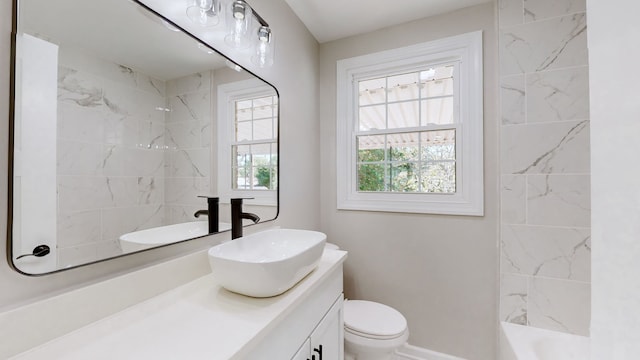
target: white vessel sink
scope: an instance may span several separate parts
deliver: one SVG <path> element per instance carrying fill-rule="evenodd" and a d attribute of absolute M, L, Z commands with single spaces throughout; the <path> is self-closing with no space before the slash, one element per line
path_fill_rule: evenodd
<path fill-rule="evenodd" d="M 189 222 L 157 227 L 125 234 L 119 237 L 119 242 L 124 253 L 128 253 L 159 246 L 195 238 L 204 236 L 208 234 L 208 221 L 196 221 L 194 222 Z M 219 223 L 219 231 L 230 230 L 230 224 L 226 223 Z"/>
<path fill-rule="evenodd" d="M 212 247 L 209 251 L 209 259 L 214 278 L 223 287 L 232 292 L 253 297 L 269 297 L 279 295 L 292 287 L 313 270 L 317 266 L 323 251 L 326 240 L 326 235 L 320 232 L 289 229 L 272 229 L 243 237 Z"/>

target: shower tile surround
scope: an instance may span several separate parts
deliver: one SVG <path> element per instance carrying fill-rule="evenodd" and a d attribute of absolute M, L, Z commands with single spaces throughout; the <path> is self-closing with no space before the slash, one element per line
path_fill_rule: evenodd
<path fill-rule="evenodd" d="M 211 105 L 213 72 L 206 72 L 192 75 L 167 82 L 167 94 L 168 108 L 172 110 L 166 113 L 166 123 L 164 139 L 166 148 L 165 157 L 165 212 L 164 216 L 168 224 L 182 223 L 195 220 L 193 214 L 199 209 L 206 208 L 205 201 L 196 196 L 209 194 L 211 187 L 210 163 L 212 136 Z"/>
<path fill-rule="evenodd" d="M 501 112 L 501 251 L 500 320 L 513 323 L 582 335 L 589 335 L 591 242 L 590 233 L 590 167 L 588 73 L 585 0 L 499 0 Z"/>
<path fill-rule="evenodd" d="M 58 209 L 58 267 L 62 268 L 121 254 L 117 236 L 128 232 L 185 221 L 198 204 L 195 192 L 209 191 L 210 124 L 204 122 L 210 115 L 210 74 L 196 74 L 167 82 L 156 79 L 134 70 L 79 51 L 65 49 L 60 52 L 58 84 L 58 163 L 57 167 Z"/>

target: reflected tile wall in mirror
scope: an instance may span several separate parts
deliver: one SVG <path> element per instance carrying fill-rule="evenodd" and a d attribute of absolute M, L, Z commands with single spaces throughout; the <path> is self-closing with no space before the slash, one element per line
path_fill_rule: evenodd
<path fill-rule="evenodd" d="M 117 239 L 121 234 L 164 224 L 163 204 L 165 159 L 164 132 L 166 108 L 165 82 L 122 65 L 104 60 L 82 51 L 61 48 L 59 53 L 58 98 L 58 157 L 57 174 L 58 202 L 58 266 L 66 267 L 121 254 Z"/>
<path fill-rule="evenodd" d="M 62 2 L 20 1 L 16 36 L 14 166 L 11 170 L 14 191 L 11 195 L 12 236 L 9 240 L 16 269 L 24 273 L 41 274 L 123 255 L 121 238 L 123 234 L 192 221 L 207 221 L 206 217 L 194 218 L 194 212 L 206 208 L 206 202 L 197 195 L 216 195 L 219 191 L 216 163 L 221 152 L 217 148 L 218 121 L 233 121 L 233 119 L 217 119 L 217 86 L 256 78 L 250 73 L 233 71 L 225 65 L 225 58 L 210 51 L 203 51 L 195 38 L 164 25 L 162 20 L 136 3 L 126 0 L 105 3 L 98 0 L 69 0 Z M 256 212 L 264 222 L 278 215 L 276 190 L 270 192 L 274 200 L 270 206 L 246 206 L 246 211 Z M 52 247 L 51 255 L 43 258 L 28 257 L 18 260 L 14 259 L 43 243 Z M 228 222 L 228 207 L 223 199 L 220 208 L 220 220 Z M 153 243 L 126 247 L 129 252 L 164 244 Z M 46 107 L 39 105 L 37 94 L 43 94 L 46 87 Z M 205 231 L 195 234 L 191 233 L 175 241 L 207 235 Z M 97 12 L 107 21 L 86 21 Z M 44 131 L 43 120 L 52 126 L 51 130 Z M 48 171 L 33 171 L 43 166 Z M 47 212 L 32 212 L 43 207 Z M 37 228 L 32 222 L 39 218 Z M 38 156 L 49 152 L 49 157 Z"/>

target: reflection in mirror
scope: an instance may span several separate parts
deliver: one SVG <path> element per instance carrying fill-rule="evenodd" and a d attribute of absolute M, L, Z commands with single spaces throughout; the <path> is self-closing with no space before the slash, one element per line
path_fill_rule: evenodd
<path fill-rule="evenodd" d="M 246 71 L 235 71 L 225 64 L 224 58 L 168 22 L 129 0 L 106 1 L 90 0 L 21 0 L 16 35 L 12 187 L 12 259 L 16 270 L 28 274 L 42 274 L 118 256 L 127 253 L 203 236 L 209 233 L 207 200 L 197 196 L 220 197 L 218 230 L 229 230 L 230 218 L 229 200 L 233 197 L 254 197 L 245 202 L 245 210 L 256 214 L 264 221 L 277 217 L 278 96 L 274 88 Z M 35 248 L 49 247 L 49 253 L 37 257 Z"/>

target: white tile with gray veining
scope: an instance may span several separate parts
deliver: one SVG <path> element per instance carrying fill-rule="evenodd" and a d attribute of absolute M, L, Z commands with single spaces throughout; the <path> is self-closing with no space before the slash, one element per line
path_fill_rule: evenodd
<path fill-rule="evenodd" d="M 166 178 L 166 196 L 165 200 L 167 204 L 176 205 L 196 205 L 206 209 L 206 199 L 197 197 L 210 195 L 210 183 L 209 178 L 191 177 L 193 178 Z"/>
<path fill-rule="evenodd" d="M 168 176 L 173 177 L 210 177 L 210 151 L 207 147 L 202 149 L 180 150 L 169 151 L 170 162 L 168 165 Z"/>
<path fill-rule="evenodd" d="M 212 130 L 213 128 L 211 119 L 206 119 L 202 121 L 201 120 L 200 125 L 201 146 L 204 147 L 210 148 L 212 144 Z"/>
<path fill-rule="evenodd" d="M 59 212 L 66 213 L 88 210 L 95 210 L 106 204 L 108 197 L 105 184 L 107 179 L 103 177 L 69 176 L 58 176 L 58 206 Z"/>
<path fill-rule="evenodd" d="M 570 280 L 590 282 L 591 237 L 589 228 L 571 228 L 549 227 L 522 225 L 503 225 L 501 237 L 501 271 L 505 272 Z"/>
<path fill-rule="evenodd" d="M 528 278 L 524 276 L 512 274 L 506 274 L 502 273 L 500 277 L 500 310 L 499 315 L 500 321 L 508 322 L 523 325 L 527 325 L 527 304 Z"/>
<path fill-rule="evenodd" d="M 499 24 L 500 28 L 508 27 L 510 26 L 522 24 L 524 23 L 524 9 L 523 0 L 498 0 L 499 14 Z"/>
<path fill-rule="evenodd" d="M 501 78 L 501 105 L 502 123 L 503 125 L 516 124 L 521 124 L 526 122 L 525 113 L 525 76 L 521 74 Z"/>
<path fill-rule="evenodd" d="M 145 119 L 139 120 L 138 127 L 138 134 L 137 147 L 152 150 L 163 150 L 165 147 L 165 126 L 164 121 L 155 121 Z"/>
<path fill-rule="evenodd" d="M 105 144 L 132 147 L 138 146 L 139 138 L 139 128 L 140 124 L 138 119 L 127 116 L 109 116 L 103 118 L 104 139 L 103 142 Z"/>
<path fill-rule="evenodd" d="M 106 240 L 111 240 L 118 239 L 121 235 L 138 230 L 143 230 L 139 229 L 138 216 L 139 207 L 131 207 L 129 208 L 108 208 L 102 210 L 103 225 L 101 237 Z"/>
<path fill-rule="evenodd" d="M 533 277 L 529 283 L 528 300 L 528 321 L 531 326 L 585 336 L 589 336 L 589 325 L 591 301 L 590 284 L 582 282 Z"/>
<path fill-rule="evenodd" d="M 526 175 L 501 175 L 501 218 L 503 223 L 512 224 L 524 224 L 526 221 Z"/>
<path fill-rule="evenodd" d="M 89 243 L 65 248 L 58 249 L 57 254 L 58 260 L 57 267 L 63 269 L 63 268 L 75 266 L 102 259 L 97 253 L 97 243 Z"/>
<path fill-rule="evenodd" d="M 103 241 L 97 244 L 96 245 L 96 252 L 103 258 L 108 258 L 118 256 L 123 254 L 122 249 L 118 240 L 111 239 L 107 241 Z"/>
<path fill-rule="evenodd" d="M 138 204 L 138 178 L 134 177 L 107 177 L 104 182 L 104 185 L 106 193 L 106 202 L 100 205 L 101 208 L 116 207 L 130 207 Z"/>
<path fill-rule="evenodd" d="M 533 225 L 541 225 L 575 227 L 590 227 L 590 175 L 528 175 L 527 180 L 527 223 Z"/>
<path fill-rule="evenodd" d="M 514 74 L 527 73 L 556 69 L 565 67 L 586 65 L 588 61 L 587 56 L 586 17 L 584 13 L 572 15 L 516 26 L 501 30 L 500 35 L 500 51 L 501 75 L 505 76 Z"/>
<path fill-rule="evenodd" d="M 101 214 L 100 210 L 88 210 L 90 211 L 71 212 L 67 213 L 61 212 L 58 214 L 57 225 L 57 244 L 58 248 L 63 248 L 75 246 L 85 243 L 92 243 L 101 241 Z"/>
<path fill-rule="evenodd" d="M 167 98 L 136 89 L 132 96 L 136 103 L 132 108 L 132 113 L 137 117 L 142 119 L 161 122 L 165 121 L 167 109 Z"/>
<path fill-rule="evenodd" d="M 211 110 L 211 94 L 207 91 L 202 92 L 196 92 L 187 94 L 179 95 L 169 98 L 169 106 L 171 110 L 168 115 L 167 119 L 167 123 L 173 123 L 191 121 L 197 121 L 210 120 Z"/>
<path fill-rule="evenodd" d="M 102 168 L 101 164 L 102 156 L 102 145 L 94 143 L 82 142 L 75 141 L 59 140 L 57 144 L 57 175 L 75 175 L 96 176 L 102 173 Z"/>
<path fill-rule="evenodd" d="M 172 123 L 168 123 L 165 128 L 166 144 L 169 149 L 191 149 L 203 147 L 202 142 L 202 130 L 200 121 L 184 121 L 186 122 Z"/>
<path fill-rule="evenodd" d="M 570 68 L 544 72 L 527 75 L 526 91 L 527 95 L 527 123 L 572 120 L 582 120 L 589 119 L 589 89 L 588 66 L 582 66 L 575 68 Z"/>
<path fill-rule="evenodd" d="M 506 126 L 502 127 L 501 146 L 501 161 L 503 173 L 522 174 L 568 173 L 588 173 L 590 169 L 590 140 L 589 121 L 574 121 Z"/>
<path fill-rule="evenodd" d="M 102 149 L 102 155 L 100 161 L 101 169 L 103 176 L 125 176 L 125 162 L 130 162 L 132 158 L 128 157 L 130 149 L 115 145 L 105 145 Z"/>
<path fill-rule="evenodd" d="M 137 83 L 137 72 L 127 66 L 115 63 L 112 61 L 100 58 L 90 53 L 71 47 L 60 47 L 59 60 L 61 65 L 72 68 L 85 73 L 92 74 L 97 77 L 119 83 L 123 86 L 131 88 L 135 88 Z"/>
<path fill-rule="evenodd" d="M 135 148 L 133 149 L 125 149 L 127 156 L 125 163 L 125 175 L 130 176 L 163 176 L 165 165 L 165 157 L 164 150 L 152 149 Z"/>
<path fill-rule="evenodd" d="M 143 93 L 134 88 L 125 87 L 117 83 L 109 81 L 105 81 L 102 86 L 103 92 L 103 101 L 106 108 L 105 113 L 109 116 L 116 116 L 143 117 L 149 112 L 148 106 L 153 109 L 154 105 L 147 105 L 148 100 L 139 98 L 138 93 Z"/>
<path fill-rule="evenodd" d="M 195 212 L 202 209 L 206 209 L 206 206 L 190 205 L 168 205 L 166 208 L 166 215 L 168 224 L 175 224 L 187 222 L 198 221 L 207 221 L 206 219 L 200 218 L 199 219 L 194 217 Z"/>
<path fill-rule="evenodd" d="M 73 104 L 84 107 L 102 109 L 105 105 L 103 100 L 104 90 L 98 79 L 88 74 L 82 73 L 73 69 L 63 67 L 59 67 L 58 78 L 58 102 Z"/>
<path fill-rule="evenodd" d="M 548 18 L 572 14 L 586 11 L 586 0 L 524 0 L 524 14 L 525 22 L 529 22 L 543 20 Z"/>
<path fill-rule="evenodd" d="M 104 117 L 102 113 L 96 109 L 84 107 L 71 103 L 59 102 L 57 112 L 57 137 L 60 139 L 75 141 L 89 142 L 98 144 L 104 142 Z"/>
<path fill-rule="evenodd" d="M 161 97 L 166 98 L 167 95 L 166 82 L 148 75 L 144 74 L 140 72 L 136 72 L 136 84 L 137 88 L 143 91 L 153 94 L 158 95 Z"/>
<path fill-rule="evenodd" d="M 213 72 L 207 71 L 205 72 L 197 73 L 176 79 L 171 80 L 166 82 L 168 96 L 173 96 L 186 94 L 211 89 L 212 73 Z"/>
<path fill-rule="evenodd" d="M 138 205 L 147 205 L 162 204 L 164 203 L 165 185 L 165 180 L 163 176 L 143 176 L 137 178 L 138 192 Z"/>
<path fill-rule="evenodd" d="M 102 214 L 103 218 L 103 231 L 102 235 L 103 241 L 116 240 L 122 235 L 127 233 L 164 225 L 164 209 L 163 205 L 150 205 L 148 206 L 141 206 L 122 208 L 104 209 Z"/>

